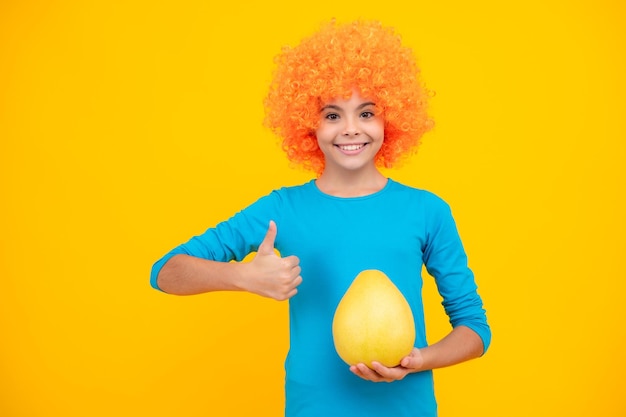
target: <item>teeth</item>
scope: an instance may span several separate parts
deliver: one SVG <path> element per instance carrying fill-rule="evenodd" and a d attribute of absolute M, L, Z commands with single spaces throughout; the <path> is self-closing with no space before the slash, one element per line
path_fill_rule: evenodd
<path fill-rule="evenodd" d="M 355 151 L 360 149 L 365 145 L 361 144 L 357 144 L 353 145 L 339 145 L 340 149 L 347 151 Z"/>

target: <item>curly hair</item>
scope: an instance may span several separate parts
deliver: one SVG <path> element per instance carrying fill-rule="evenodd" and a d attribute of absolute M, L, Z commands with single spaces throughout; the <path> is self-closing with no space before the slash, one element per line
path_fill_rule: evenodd
<path fill-rule="evenodd" d="M 320 110 L 323 104 L 338 98 L 348 99 L 356 87 L 362 96 L 374 100 L 384 118 L 385 140 L 375 159 L 376 166 L 388 168 L 409 153 L 416 151 L 423 134 L 432 128 L 433 122 L 427 114 L 427 100 L 431 94 L 422 85 L 419 79 L 420 72 L 411 49 L 402 45 L 401 37 L 391 28 L 383 27 L 379 21 L 355 21 L 339 25 L 335 20 L 323 25 L 320 30 L 294 47 L 285 46 L 275 59 L 275 67 L 268 93 L 264 100 L 265 114 L 264 125 L 282 139 L 282 147 L 291 162 L 319 174 L 324 170 L 324 156 L 318 146 L 315 133 L 320 121 Z"/>

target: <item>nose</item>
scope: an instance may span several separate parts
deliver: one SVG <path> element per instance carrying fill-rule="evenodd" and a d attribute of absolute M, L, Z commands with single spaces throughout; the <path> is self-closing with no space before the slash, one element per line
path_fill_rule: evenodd
<path fill-rule="evenodd" d="M 344 128 L 343 136 L 350 137 L 355 136 L 359 136 L 360 132 L 357 121 L 353 120 L 353 118 L 345 118 L 346 122 Z"/>

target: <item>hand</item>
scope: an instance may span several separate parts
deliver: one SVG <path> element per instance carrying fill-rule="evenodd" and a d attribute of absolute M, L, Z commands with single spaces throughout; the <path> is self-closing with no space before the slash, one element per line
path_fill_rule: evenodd
<path fill-rule="evenodd" d="M 407 375 L 418 371 L 422 368 L 424 361 L 421 351 L 415 347 L 410 354 L 402 359 L 398 366 L 390 368 L 383 365 L 376 361 L 372 362 L 373 369 L 371 369 L 362 363 L 357 364 L 350 367 L 350 371 L 363 379 L 375 382 L 390 382 L 403 379 Z"/>
<path fill-rule="evenodd" d="M 281 301 L 286 300 L 294 296 L 297 292 L 297 286 L 302 282 L 299 260 L 296 256 L 290 256 L 282 258 L 275 253 L 274 248 L 274 244 L 277 233 L 277 227 L 274 221 L 270 221 L 267 233 L 259 247 L 255 256 L 249 264 L 249 278 L 246 284 L 246 289 L 253 293 Z"/>

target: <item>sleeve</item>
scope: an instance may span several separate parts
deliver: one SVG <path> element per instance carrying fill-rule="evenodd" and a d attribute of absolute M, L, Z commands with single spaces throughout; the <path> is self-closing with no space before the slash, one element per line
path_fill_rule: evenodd
<path fill-rule="evenodd" d="M 442 200 L 437 200 L 429 212 L 427 236 L 424 254 L 424 264 L 429 274 L 434 277 L 439 293 L 442 297 L 442 304 L 452 326 L 456 327 L 462 325 L 469 327 L 479 335 L 483 342 L 484 352 L 486 352 L 491 342 L 491 330 L 488 324 L 482 300 L 478 292 L 473 273 L 468 266 L 468 260 L 449 206 Z"/>
<path fill-rule="evenodd" d="M 270 220 L 279 221 L 277 217 L 280 213 L 280 194 L 275 191 L 269 195 L 261 198 L 251 205 L 237 213 L 229 219 L 218 224 L 214 227 L 210 228 L 200 235 L 192 237 L 189 241 L 174 248 L 153 264 L 150 276 L 150 283 L 153 288 L 160 290 L 157 283 L 157 278 L 160 271 L 170 258 L 178 254 L 184 254 L 200 258 L 222 262 L 239 261 L 245 258 L 248 254 L 257 250 L 266 233 Z"/>

